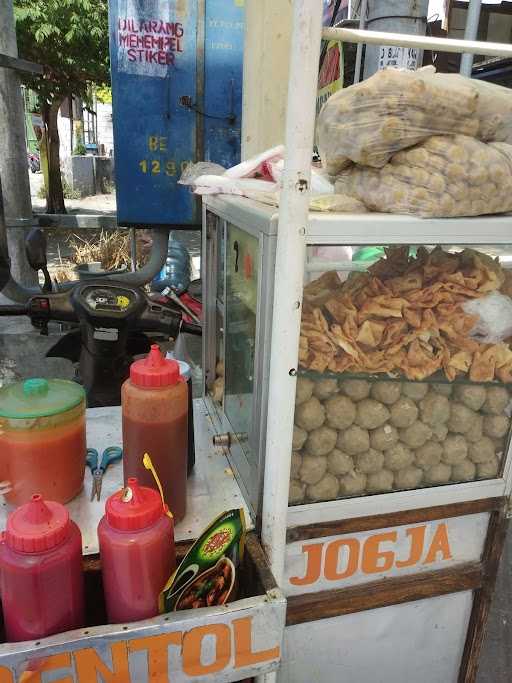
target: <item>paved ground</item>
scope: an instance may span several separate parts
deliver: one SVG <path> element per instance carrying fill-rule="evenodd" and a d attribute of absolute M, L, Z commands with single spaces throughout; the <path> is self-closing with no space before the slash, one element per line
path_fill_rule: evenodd
<path fill-rule="evenodd" d="M 512 530 L 501 561 L 496 591 L 483 652 L 477 683 L 510 683 L 512 679 Z M 49 338 L 40 337 L 26 320 L 4 319 L 0 336 L 0 359 L 16 357 L 22 376 L 29 376 L 35 372 L 56 376 L 71 376 L 71 363 L 54 359 L 41 359 L 59 334 L 56 328 L 52 330 Z M 115 213 L 115 195 L 102 195 L 81 200 L 66 200 L 66 206 L 71 213 Z M 194 256 L 199 254 L 200 246 L 199 233 L 187 231 L 180 235 Z M 41 175 L 31 175 L 31 183 L 34 196 L 41 181 Z M 34 210 L 44 211 L 44 201 L 33 197 Z M 198 355 L 197 342 L 190 350 L 194 356 Z M 444 681 L 434 681 L 431 683 L 449 683 Z M 399 683 L 415 683 L 401 681 Z"/>

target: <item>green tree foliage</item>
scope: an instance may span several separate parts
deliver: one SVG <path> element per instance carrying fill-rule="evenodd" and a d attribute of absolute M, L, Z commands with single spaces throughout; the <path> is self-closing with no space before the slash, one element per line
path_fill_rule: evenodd
<path fill-rule="evenodd" d="M 108 26 L 108 0 L 14 0 L 17 38 L 20 57 L 42 64 L 45 68 L 45 77 L 25 76 L 24 83 L 39 95 L 45 128 L 43 144 L 47 145 L 49 161 L 49 180 L 47 190 L 47 212 L 52 213 L 65 213 L 60 167 L 57 115 L 63 101 L 72 95 L 86 98 L 92 84 L 104 85 L 109 83 Z"/>

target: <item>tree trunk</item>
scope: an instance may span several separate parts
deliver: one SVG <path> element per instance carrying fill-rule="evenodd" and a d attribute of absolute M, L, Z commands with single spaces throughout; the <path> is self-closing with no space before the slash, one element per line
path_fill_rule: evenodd
<path fill-rule="evenodd" d="M 60 163 L 60 142 L 58 128 L 58 112 L 62 102 L 62 98 L 58 98 L 49 105 L 45 104 L 43 107 L 43 119 L 46 131 L 46 136 L 48 148 L 48 184 L 46 188 L 46 195 L 47 203 L 46 212 L 52 214 L 66 214 L 61 176 Z"/>

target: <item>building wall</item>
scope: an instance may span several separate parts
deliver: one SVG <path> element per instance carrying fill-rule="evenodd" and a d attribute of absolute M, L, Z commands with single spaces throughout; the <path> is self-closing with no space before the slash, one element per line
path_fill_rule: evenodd
<path fill-rule="evenodd" d="M 114 151 L 113 136 L 112 113 L 112 104 L 110 103 L 102 104 L 104 103 L 97 102 L 97 130 L 99 154 L 105 156 L 113 156 Z M 105 149 L 102 151 L 102 145 Z"/>

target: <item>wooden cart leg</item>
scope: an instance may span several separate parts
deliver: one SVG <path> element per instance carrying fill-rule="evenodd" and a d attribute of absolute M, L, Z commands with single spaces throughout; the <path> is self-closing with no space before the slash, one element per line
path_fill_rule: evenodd
<path fill-rule="evenodd" d="M 459 676 L 459 683 L 475 683 L 478 669 L 479 661 L 483 643 L 501 556 L 504 547 L 508 523 L 508 508 L 505 503 L 501 510 L 492 514 L 489 525 L 482 562 L 484 569 L 483 586 L 475 592 L 473 605 Z"/>

